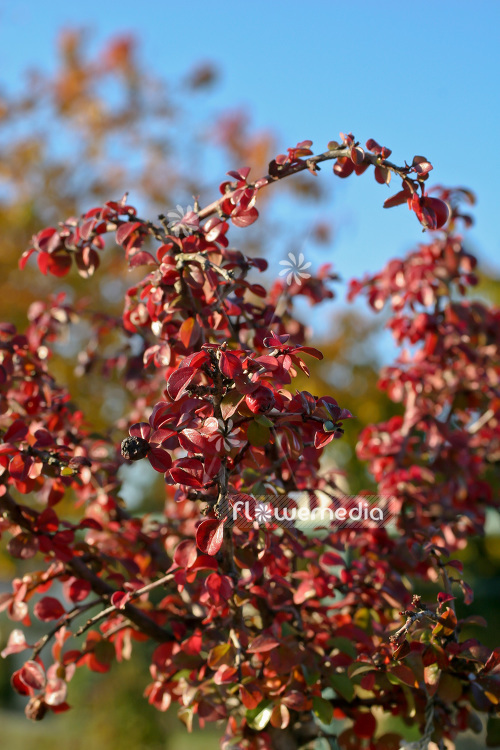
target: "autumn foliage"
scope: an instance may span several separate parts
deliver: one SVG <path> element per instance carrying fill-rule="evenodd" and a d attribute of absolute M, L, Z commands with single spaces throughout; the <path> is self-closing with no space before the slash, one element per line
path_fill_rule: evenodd
<path fill-rule="evenodd" d="M 390 161 L 391 151 L 370 139 L 364 149 L 350 133 L 315 155 L 309 140 L 272 159 L 265 174 L 252 179 L 249 166 L 235 165 L 211 204 L 196 205 L 176 222 L 141 216 L 127 196 L 93 205 L 85 213 L 37 231 L 19 261 L 56 280 L 76 272 L 87 281 L 86 303 L 59 294 L 29 305 L 27 327 L 19 332 L 10 321 L 0 325 L 0 532 L 11 556 L 29 565 L 0 602 L 14 626 L 3 655 L 20 654 L 11 685 L 27 699 L 26 715 L 33 719 L 68 710 L 75 669 L 107 673 L 113 662 L 132 657 L 138 641 L 151 642 L 150 678 L 143 685 L 145 698 L 161 712 L 174 703 L 186 727 L 221 721 L 224 748 L 299 748 L 322 737 L 344 749 L 392 750 L 404 745 L 403 735 L 390 729 L 391 716 L 417 727 L 421 738 L 413 747 L 452 747 L 454 738 L 489 715 L 490 744 L 494 744 L 495 712 L 500 700 L 500 653 L 461 635 L 468 621 L 457 619 L 454 600 L 474 598 L 455 554 L 484 529 L 486 508 L 495 506 L 499 441 L 500 311 L 467 296 L 476 283 L 476 259 L 464 249 L 460 233 L 472 221 L 462 207 L 473 202 L 469 191 L 427 187 L 431 164 L 419 155 L 401 167 Z M 357 451 L 376 481 L 381 503 L 390 501 L 396 519 L 391 527 L 341 524 L 305 531 L 287 524 L 254 522 L 257 500 L 297 506 L 299 494 L 313 510 L 323 501 L 335 509 L 342 500 L 335 470 L 324 469 L 325 448 L 356 427 L 348 402 L 339 404 L 331 393 L 316 395 L 294 386 L 295 377 L 324 355 L 307 340 L 307 329 L 282 302 L 289 295 L 304 295 L 313 307 L 330 299 L 335 275 L 328 267 L 291 286 L 281 279 L 268 288 L 267 260 L 235 250 L 230 242 L 231 226 L 246 228 L 258 220 L 261 195 L 302 172 L 316 173 L 330 167 L 339 178 L 371 172 L 378 183 L 399 182 L 385 206 L 407 205 L 425 230 L 424 241 L 404 259 L 391 261 L 379 274 L 351 282 L 350 297 L 364 296 L 373 311 L 387 310 L 389 327 L 402 353 L 396 362 L 381 373 L 380 386 L 400 408 L 399 415 L 361 431 Z M 105 431 L 96 432 L 83 407 L 51 372 L 52 352 L 77 317 L 85 318 L 94 338 L 97 366 L 131 395 L 132 407 Z M 93 305 L 92 292 L 102 256 L 119 247 L 120 263 L 136 270 L 119 319 Z M 156 514 L 134 513 L 119 496 L 123 464 L 145 461 L 165 479 Z M 44 623 L 46 635 L 35 640 L 30 636 L 32 622 Z M 433 598 L 423 601 L 418 588 L 425 583 L 434 586 Z M 244 499 L 247 514 L 235 519 L 234 504 Z M 120 330 L 112 351 L 106 336 Z"/>

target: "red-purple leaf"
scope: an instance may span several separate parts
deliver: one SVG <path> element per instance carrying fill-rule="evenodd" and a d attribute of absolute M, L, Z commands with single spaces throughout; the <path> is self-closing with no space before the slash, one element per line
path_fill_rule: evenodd
<path fill-rule="evenodd" d="M 170 475 L 175 483 L 195 487 L 203 487 L 203 464 L 197 459 L 188 459 L 180 459 L 176 461 L 170 470 Z"/>
<path fill-rule="evenodd" d="M 142 226 L 142 222 L 131 222 L 129 223 L 123 224 L 117 229 L 116 234 L 116 243 L 122 246 L 129 236 L 136 230 Z"/>
<path fill-rule="evenodd" d="M 455 599 L 455 597 L 449 593 L 445 592 L 439 592 L 437 596 L 437 601 L 441 604 Z"/>
<path fill-rule="evenodd" d="M 219 364 L 220 369 L 224 376 L 230 379 L 233 379 L 240 375 L 242 371 L 242 367 L 241 362 L 237 355 L 230 352 L 221 352 Z"/>
<path fill-rule="evenodd" d="M 37 537 L 28 532 L 21 532 L 11 539 L 9 541 L 7 547 L 9 554 L 16 558 L 23 559 L 30 559 L 38 552 L 39 544 Z"/>
<path fill-rule="evenodd" d="M 6 647 L 2 651 L 0 655 L 2 658 L 6 658 L 9 655 L 21 652 L 30 647 L 27 643 L 23 632 L 19 629 L 14 629 L 10 634 Z"/>
<path fill-rule="evenodd" d="M 167 383 L 167 390 L 169 395 L 173 400 L 177 400 L 182 396 L 189 385 L 197 374 L 197 370 L 192 367 L 183 367 L 173 372 L 170 376 Z"/>
<path fill-rule="evenodd" d="M 199 524 L 196 533 L 196 542 L 199 549 L 206 554 L 213 555 L 217 554 L 223 542 L 224 528 L 224 521 L 220 521 L 216 519 L 206 519 Z"/>
<path fill-rule="evenodd" d="M 51 707 L 60 706 L 65 702 L 67 694 L 67 683 L 62 679 L 58 677 L 48 680 L 45 690 L 45 703 Z"/>
<path fill-rule="evenodd" d="M 270 634 L 261 634 L 252 640 L 247 649 L 248 653 L 260 653 L 267 652 L 275 648 L 281 644 L 279 642 L 274 635 Z"/>
<path fill-rule="evenodd" d="M 177 547 L 174 554 L 173 559 L 176 566 L 186 569 L 191 567 L 196 562 L 198 554 L 195 543 L 189 539 L 181 542 Z"/>
<path fill-rule="evenodd" d="M 3 442 L 17 442 L 23 440 L 26 436 L 28 432 L 28 428 L 26 424 L 20 419 L 16 419 L 9 427 L 5 433 L 2 438 Z"/>
<path fill-rule="evenodd" d="M 18 265 L 20 270 L 24 269 L 26 265 L 28 260 L 35 251 L 36 249 L 33 247 L 25 251 L 22 255 L 19 261 Z"/>
<path fill-rule="evenodd" d="M 254 206 L 249 209 L 241 212 L 236 211 L 231 214 L 231 219 L 234 225 L 238 227 L 243 228 L 250 226 L 252 224 L 258 219 L 259 215 L 258 211 Z"/>
<path fill-rule="evenodd" d="M 61 618 L 65 613 L 65 609 L 58 599 L 49 596 L 43 598 L 35 604 L 34 611 L 35 616 L 40 620 L 44 622 L 55 620 Z"/>
<path fill-rule="evenodd" d="M 409 192 L 403 190 L 385 200 L 383 206 L 385 208 L 389 208 L 397 206 L 406 203 L 409 197 L 411 197 Z"/>
<path fill-rule="evenodd" d="M 172 465 L 172 460 L 170 454 L 165 450 L 161 448 L 152 448 L 149 452 L 147 457 L 151 464 L 154 469 L 160 473 L 164 473 L 169 470 Z"/>
<path fill-rule="evenodd" d="M 139 422 L 141 423 L 136 423 L 131 426 L 129 430 L 130 435 L 134 437 L 138 437 L 148 441 L 151 433 L 151 427 L 149 423 L 143 422 Z"/>
<path fill-rule="evenodd" d="M 195 345 L 199 338 L 201 333 L 201 328 L 194 317 L 190 317 L 183 322 L 179 330 L 179 335 L 182 342 L 186 349 L 190 349 Z"/>
<path fill-rule="evenodd" d="M 21 677 L 22 668 L 12 674 L 11 678 L 11 682 L 12 686 L 20 695 L 27 696 L 33 695 L 33 688 L 29 687 L 24 681 Z"/>
<path fill-rule="evenodd" d="M 129 256 L 129 268 L 134 268 L 143 265 L 158 265 L 156 260 L 149 252 L 141 250 L 141 251 L 135 253 L 131 256 Z"/>
<path fill-rule="evenodd" d="M 111 604 L 118 609 L 124 609 L 126 605 L 130 600 L 131 596 L 131 592 L 115 591 L 111 597 Z"/>
<path fill-rule="evenodd" d="M 38 662 L 31 660 L 25 663 L 20 672 L 20 679 L 30 688 L 37 690 L 41 690 L 45 685 L 46 679 L 44 670 Z"/>

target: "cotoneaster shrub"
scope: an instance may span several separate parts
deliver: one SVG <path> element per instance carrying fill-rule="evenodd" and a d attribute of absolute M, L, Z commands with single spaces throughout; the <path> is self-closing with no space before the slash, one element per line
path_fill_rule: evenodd
<path fill-rule="evenodd" d="M 137 641 L 152 642 L 150 674 L 143 687 L 146 699 L 162 712 L 174 703 L 188 731 L 195 721 L 224 723 L 222 748 L 300 748 L 321 739 L 332 747 L 390 750 L 400 747 L 451 747 L 458 732 L 482 727 L 480 715 L 488 718 L 489 746 L 497 745 L 500 653 L 461 635 L 470 618 L 457 621 L 453 600 L 473 596 L 454 554 L 484 530 L 485 509 L 497 506 L 498 468 L 490 458 L 499 448 L 500 311 L 465 296 L 475 282 L 476 259 L 464 249 L 459 231 L 472 220 L 460 207 L 473 199 L 464 189 L 426 188 L 432 165 L 420 155 L 401 168 L 389 161 L 390 150 L 369 139 L 364 150 L 350 133 L 315 156 L 307 140 L 271 161 L 267 175 L 253 181 L 248 166 L 230 172 L 213 204 L 195 207 L 176 223 L 139 217 L 126 196 L 38 232 L 20 261 L 22 269 L 32 256 L 41 273 L 59 278 L 75 271 L 89 280 L 89 299 L 101 254 L 117 244 L 130 268 L 144 267 L 144 278 L 127 290 L 121 319 L 58 295 L 31 305 L 24 333 L 7 321 L 0 326 L 0 479 L 1 533 L 10 555 L 25 562 L 27 571 L 0 600 L 14 627 L 2 656 L 20 654 L 11 684 L 27 700 L 26 715 L 34 719 L 69 709 L 71 676 L 81 667 L 106 674 L 113 661 L 132 658 Z M 294 377 L 323 355 L 306 340 L 306 326 L 278 303 L 289 295 L 304 295 L 315 306 L 331 298 L 334 275 L 326 266 L 313 276 L 277 281 L 270 290 L 256 280 L 267 260 L 246 256 L 229 246 L 229 226 L 246 227 L 257 221 L 259 192 L 273 183 L 333 161 L 333 173 L 342 178 L 372 170 L 378 183 L 401 180 L 401 187 L 384 206 L 408 205 L 426 232 L 427 241 L 402 260 L 392 260 L 381 273 L 351 283 L 350 296 L 364 295 L 373 311 L 389 310 L 389 326 L 403 354 L 381 374 L 380 387 L 400 406 L 402 415 L 369 427 L 359 435 L 358 452 L 378 483 L 379 501 L 395 515 L 393 526 L 341 523 L 307 531 L 273 519 L 257 522 L 257 505 L 296 507 L 300 493 L 312 511 L 326 501 L 333 510 L 344 502 L 334 473 L 321 466 L 325 446 L 343 435 L 350 404 L 294 388 Z M 122 387 L 134 395 L 134 407 L 104 433 L 96 434 L 66 388 L 51 375 L 51 351 L 78 315 L 92 329 L 94 366 L 119 377 Z M 119 499 L 121 465 L 146 460 L 166 481 L 155 515 L 134 513 Z M 401 732 L 390 731 L 391 716 L 417 728 L 421 739 L 409 745 Z M 423 582 L 434 586 L 434 597 L 423 602 L 418 589 Z M 124 333 L 112 352 L 105 340 L 116 329 Z M 33 620 L 46 626 L 43 638 L 29 636 Z"/>

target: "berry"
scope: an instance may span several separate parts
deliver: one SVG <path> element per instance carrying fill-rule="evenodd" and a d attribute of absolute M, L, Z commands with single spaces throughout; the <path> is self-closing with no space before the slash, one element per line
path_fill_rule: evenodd
<path fill-rule="evenodd" d="M 144 438 L 131 436 L 124 439 L 121 445 L 121 454 L 125 459 L 133 461 L 139 460 L 145 457 L 150 450 L 150 445 Z"/>

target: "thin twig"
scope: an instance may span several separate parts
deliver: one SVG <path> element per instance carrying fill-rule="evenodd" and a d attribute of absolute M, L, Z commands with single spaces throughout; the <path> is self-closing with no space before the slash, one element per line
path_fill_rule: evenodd
<path fill-rule="evenodd" d="M 97 599 L 82 605 L 77 605 L 72 609 L 47 633 L 35 644 L 32 654 L 32 659 L 35 660 L 45 646 L 57 633 L 60 629 L 68 624 L 72 620 L 92 607 L 102 604 L 102 599 Z"/>
<path fill-rule="evenodd" d="M 439 616 L 434 612 L 428 609 L 424 609 L 413 613 L 408 614 L 405 624 L 394 634 L 390 636 L 389 641 L 394 642 L 399 641 L 402 636 L 406 636 L 409 632 L 414 623 L 419 621 L 426 617 L 436 622 L 440 621 Z"/>
<path fill-rule="evenodd" d="M 304 171 L 322 162 L 350 156 L 351 152 L 351 146 L 345 145 L 322 153 L 318 155 L 309 157 L 294 164 L 286 164 L 282 165 L 282 169 L 275 175 L 269 174 L 262 178 L 252 183 L 248 183 L 248 188 L 258 190 L 284 178 Z M 378 155 L 365 151 L 364 157 L 363 161 L 378 166 L 382 166 L 393 172 L 404 179 L 409 171 L 409 167 L 399 167 L 391 162 L 384 160 Z M 200 221 L 216 214 L 220 213 L 223 202 L 230 198 L 238 188 L 235 182 L 234 186 L 224 195 L 201 210 L 198 214 Z"/>
<path fill-rule="evenodd" d="M 467 429 L 468 434 L 474 434 L 478 432 L 483 426 L 495 416 L 495 411 L 492 409 L 488 409 L 482 416 Z"/>
<path fill-rule="evenodd" d="M 111 614 L 116 611 L 119 613 L 124 612 L 128 604 L 127 604 L 122 608 L 116 605 L 111 605 L 103 610 L 93 617 L 89 619 L 86 623 L 79 628 L 75 635 L 77 636 L 81 635 L 98 622 L 107 617 Z M 138 598 L 142 595 L 166 583 L 174 578 L 174 573 L 169 573 L 161 578 L 142 587 L 131 593 L 128 602 Z"/>

